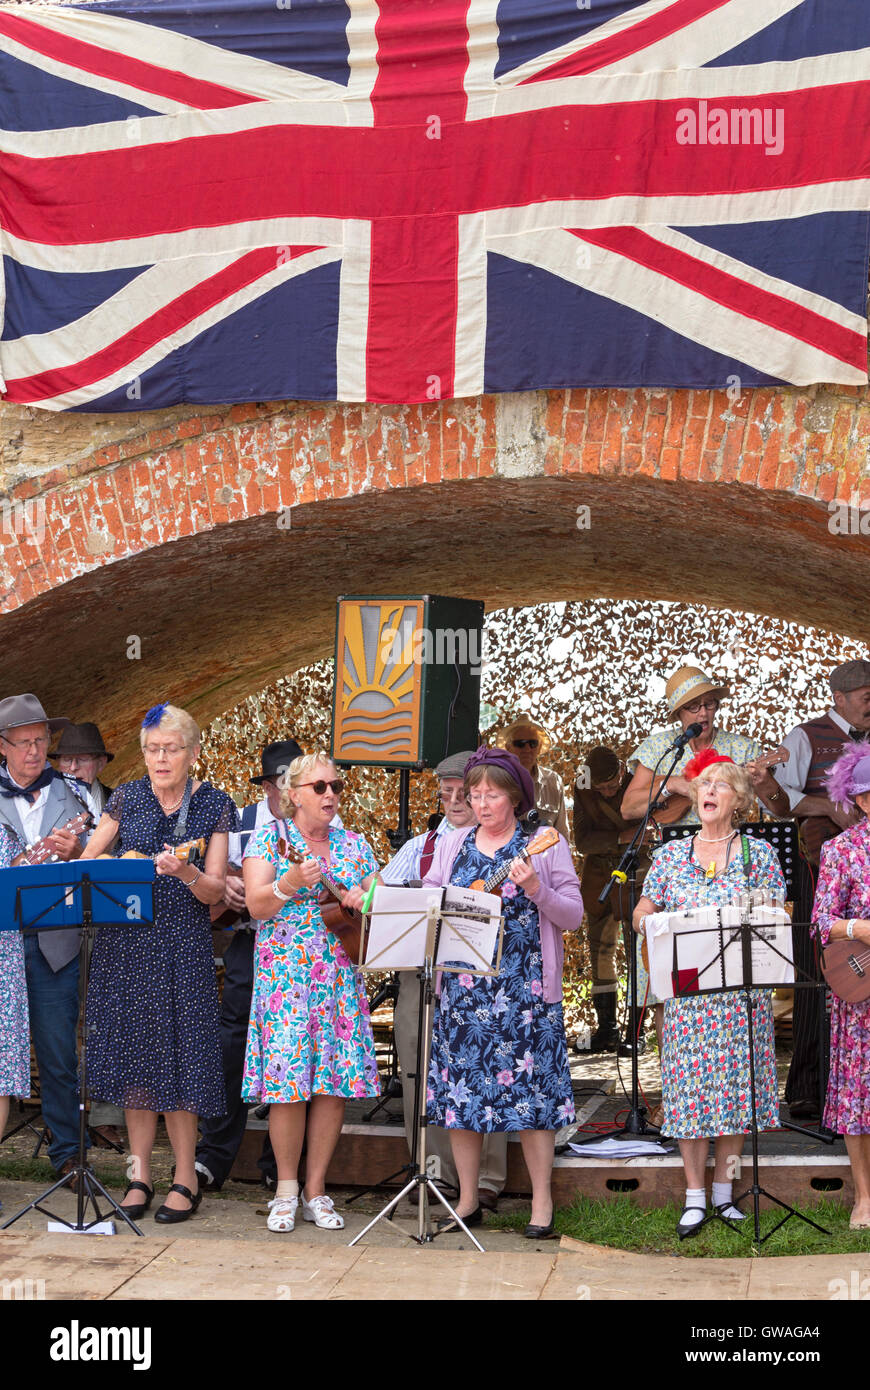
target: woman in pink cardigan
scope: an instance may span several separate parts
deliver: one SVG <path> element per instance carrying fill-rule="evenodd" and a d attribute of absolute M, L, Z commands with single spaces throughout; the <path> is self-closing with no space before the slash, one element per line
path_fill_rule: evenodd
<path fill-rule="evenodd" d="M 423 885 L 468 885 L 511 863 L 509 877 L 503 888 L 504 938 L 500 970 L 496 976 L 444 973 L 434 1027 L 428 1091 L 429 1122 L 448 1129 L 460 1184 L 457 1212 L 467 1226 L 482 1224 L 477 1193 L 482 1138 L 488 1132 L 519 1132 L 532 1185 L 532 1213 L 525 1235 L 536 1240 L 554 1235 L 551 1178 L 556 1130 L 574 1120 L 573 1096 L 562 1010 L 563 932 L 579 929 L 583 913 L 580 887 L 566 840 L 525 862 L 517 856 L 528 840 L 518 820 L 535 806 L 532 779 L 512 753 L 483 746 L 469 759 L 465 774 L 466 793 L 477 814 L 477 826 L 443 835 Z"/>

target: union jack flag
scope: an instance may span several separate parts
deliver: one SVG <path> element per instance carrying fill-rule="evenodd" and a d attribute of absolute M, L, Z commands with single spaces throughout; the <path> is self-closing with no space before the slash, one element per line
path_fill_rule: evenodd
<path fill-rule="evenodd" d="M 410 402 L 543 387 L 866 382 L 870 150 L 870 5 L 864 0 L 111 0 L 80 6 L 0 4 L 0 233 L 4 263 L 0 379 L 7 400 L 61 410 L 138 410 L 171 404 L 280 399 Z"/>

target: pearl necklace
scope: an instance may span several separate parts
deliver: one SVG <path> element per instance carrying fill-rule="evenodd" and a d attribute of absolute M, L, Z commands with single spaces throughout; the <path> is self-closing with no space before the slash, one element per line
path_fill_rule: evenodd
<path fill-rule="evenodd" d="M 699 833 L 695 838 L 707 843 L 719 843 L 727 839 L 725 862 L 725 868 L 727 868 L 730 845 L 736 837 L 738 833 L 736 830 L 725 836 L 715 838 L 709 837 L 701 837 Z M 709 863 L 705 871 L 705 875 L 708 880 L 712 880 L 715 876 L 717 867 L 715 857 Z"/>
<path fill-rule="evenodd" d="M 732 831 L 721 837 L 704 837 L 699 834 L 695 836 L 696 840 L 706 843 L 719 843 L 726 839 L 731 838 L 736 832 Z"/>

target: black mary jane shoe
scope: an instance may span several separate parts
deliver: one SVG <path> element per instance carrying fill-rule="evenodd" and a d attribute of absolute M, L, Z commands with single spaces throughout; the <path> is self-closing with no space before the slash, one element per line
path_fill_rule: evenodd
<path fill-rule="evenodd" d="M 185 1185 L 173 1183 L 169 1192 L 177 1192 L 187 1198 L 191 1203 L 190 1209 L 185 1210 L 170 1208 L 165 1203 L 154 1213 L 154 1220 L 164 1224 L 175 1224 L 185 1221 L 191 1217 L 197 1209 L 202 1199 L 202 1191 L 198 1190 L 195 1196 Z"/>
<path fill-rule="evenodd" d="M 135 1221 L 141 1218 L 150 1207 L 155 1191 L 142 1181 L 135 1180 L 130 1182 L 124 1196 L 128 1196 L 131 1191 L 143 1191 L 146 1195 L 146 1200 L 141 1203 L 126 1205 L 122 1202 L 122 1208 L 127 1217 Z"/>
<path fill-rule="evenodd" d="M 554 1227 L 554 1216 L 552 1216 L 549 1224 L 545 1226 L 528 1224 L 523 1233 L 525 1238 L 534 1240 L 555 1238 L 557 1234 Z"/>
<path fill-rule="evenodd" d="M 483 1224 L 483 1211 L 479 1204 L 471 1214 L 459 1216 L 462 1222 L 469 1229 Z M 461 1232 L 461 1228 L 453 1217 L 445 1217 L 435 1223 L 436 1233 L 445 1233 L 451 1231 Z"/>
<path fill-rule="evenodd" d="M 677 1225 L 677 1233 L 681 1241 L 694 1236 L 699 1232 L 705 1222 L 706 1216 L 706 1210 L 698 1207 L 685 1207 L 682 1212 L 680 1219 Z M 685 1219 L 688 1213 L 697 1211 L 701 1211 L 701 1219 L 694 1222 L 686 1223 Z"/>

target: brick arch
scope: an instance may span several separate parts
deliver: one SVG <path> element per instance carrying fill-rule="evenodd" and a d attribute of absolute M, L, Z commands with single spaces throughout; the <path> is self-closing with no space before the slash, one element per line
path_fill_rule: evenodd
<path fill-rule="evenodd" d="M 342 592 L 448 592 L 482 596 L 490 607 L 557 599 L 644 596 L 742 608 L 815 624 L 869 641 L 870 536 L 831 534 L 830 500 L 859 501 L 869 473 L 870 394 L 840 387 L 807 391 L 754 391 L 733 402 L 725 392 L 557 391 L 405 407 L 263 404 L 200 414 L 190 408 L 154 419 L 36 416 L 7 406 L 0 415 L 6 446 L 6 530 L 23 521 L 22 535 L 3 534 L 4 688 L 37 690 L 51 712 L 98 719 L 119 752 L 118 772 L 135 758 L 135 731 L 142 709 L 160 697 L 183 702 L 205 722 L 281 674 L 331 651 L 335 597 Z M 44 507 L 45 533 L 40 541 L 28 533 Z"/>

